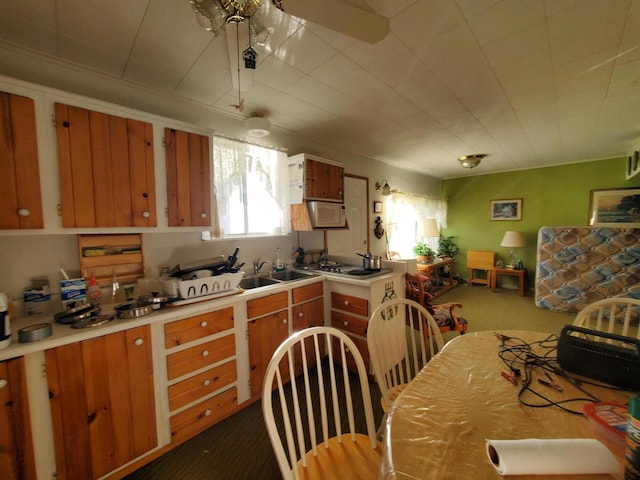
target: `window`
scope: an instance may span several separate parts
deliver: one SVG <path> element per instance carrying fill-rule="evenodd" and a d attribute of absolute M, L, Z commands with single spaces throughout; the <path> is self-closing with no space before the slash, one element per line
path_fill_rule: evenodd
<path fill-rule="evenodd" d="M 388 252 L 397 252 L 401 258 L 414 258 L 413 248 L 419 240 L 424 240 L 434 251 L 438 251 L 438 238 L 421 238 L 424 220 L 428 218 L 435 218 L 440 230 L 446 226 L 447 200 L 426 197 L 398 192 L 395 192 L 388 196 L 384 197 L 384 221 L 387 238 L 387 244 Z"/>
<path fill-rule="evenodd" d="M 213 146 L 214 170 L 214 191 L 216 199 L 220 230 L 220 236 L 238 235 L 243 236 L 257 236 L 286 234 L 290 232 L 288 191 L 289 187 L 287 157 L 286 153 L 276 150 L 222 137 L 214 136 Z"/>

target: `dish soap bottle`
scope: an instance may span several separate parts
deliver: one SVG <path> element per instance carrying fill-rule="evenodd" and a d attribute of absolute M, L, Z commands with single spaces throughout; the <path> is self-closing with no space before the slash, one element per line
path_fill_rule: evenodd
<path fill-rule="evenodd" d="M 101 290 L 99 286 L 95 277 L 92 277 L 89 284 L 88 289 L 88 295 L 89 301 L 92 305 L 96 305 L 100 304 L 101 298 Z"/>
<path fill-rule="evenodd" d="M 111 293 L 111 302 L 114 303 L 120 301 L 121 297 L 119 282 L 116 274 L 114 270 L 112 274 Z"/>

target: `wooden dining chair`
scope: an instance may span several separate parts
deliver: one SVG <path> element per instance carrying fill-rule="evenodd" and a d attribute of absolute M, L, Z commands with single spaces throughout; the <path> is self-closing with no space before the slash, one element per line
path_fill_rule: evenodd
<path fill-rule="evenodd" d="M 458 316 L 455 310 L 457 308 L 462 308 L 462 304 L 458 303 L 447 303 L 434 305 L 432 302 L 433 296 L 425 289 L 424 284 L 426 279 L 423 276 L 406 273 L 405 275 L 406 297 L 417 302 L 427 309 L 435 319 L 442 333 L 452 331 L 456 331 L 463 335 L 468 330 L 468 323 L 466 319 Z"/>
<path fill-rule="evenodd" d="M 640 327 L 637 326 L 640 319 L 640 299 L 623 297 L 613 297 L 597 301 L 588 305 L 579 312 L 574 320 L 573 325 L 587 328 L 621 335 L 634 337 L 640 340 Z"/>
<path fill-rule="evenodd" d="M 382 409 L 386 412 L 395 399 L 422 368 L 443 346 L 442 334 L 432 315 L 421 305 L 411 299 L 396 299 L 382 303 L 376 308 L 370 317 L 367 330 L 367 338 L 370 360 L 381 394 Z"/>
<path fill-rule="evenodd" d="M 353 341 L 343 332 L 332 327 L 311 327 L 293 334 L 279 346 L 268 365 L 263 384 L 262 409 L 267 429 L 283 479 L 333 479 L 378 478 L 380 467 L 382 445 L 377 440 L 367 372 L 362 356 Z M 347 366 L 353 360 L 356 364 L 359 387 L 352 387 Z M 363 415 L 367 431 L 358 433 L 355 429 L 356 415 Z M 333 358 L 340 358 L 334 365 Z"/>

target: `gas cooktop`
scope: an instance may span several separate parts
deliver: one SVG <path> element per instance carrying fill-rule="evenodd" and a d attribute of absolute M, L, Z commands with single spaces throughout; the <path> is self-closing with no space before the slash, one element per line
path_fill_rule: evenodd
<path fill-rule="evenodd" d="M 366 279 L 372 277 L 385 274 L 392 272 L 392 269 L 388 268 L 384 268 L 380 270 L 366 270 L 359 266 L 332 262 L 328 262 L 330 263 L 306 265 L 301 268 L 319 273 L 332 274 L 336 275 L 349 276 Z"/>

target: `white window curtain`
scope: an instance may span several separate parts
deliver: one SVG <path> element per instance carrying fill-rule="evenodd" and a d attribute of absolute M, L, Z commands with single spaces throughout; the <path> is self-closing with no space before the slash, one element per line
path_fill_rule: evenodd
<path fill-rule="evenodd" d="M 401 258 L 414 258 L 413 248 L 419 240 L 423 240 L 437 252 L 438 238 L 422 238 L 424 221 L 429 218 L 435 218 L 439 230 L 447 226 L 447 200 L 439 198 L 431 198 L 423 196 L 399 192 L 395 192 L 384 198 L 384 217 L 387 254 L 393 252 Z"/>
<path fill-rule="evenodd" d="M 223 137 L 214 136 L 214 191 L 218 208 L 221 236 L 236 235 L 251 236 L 280 235 L 290 233 L 289 204 L 288 158 L 285 152 Z"/>

